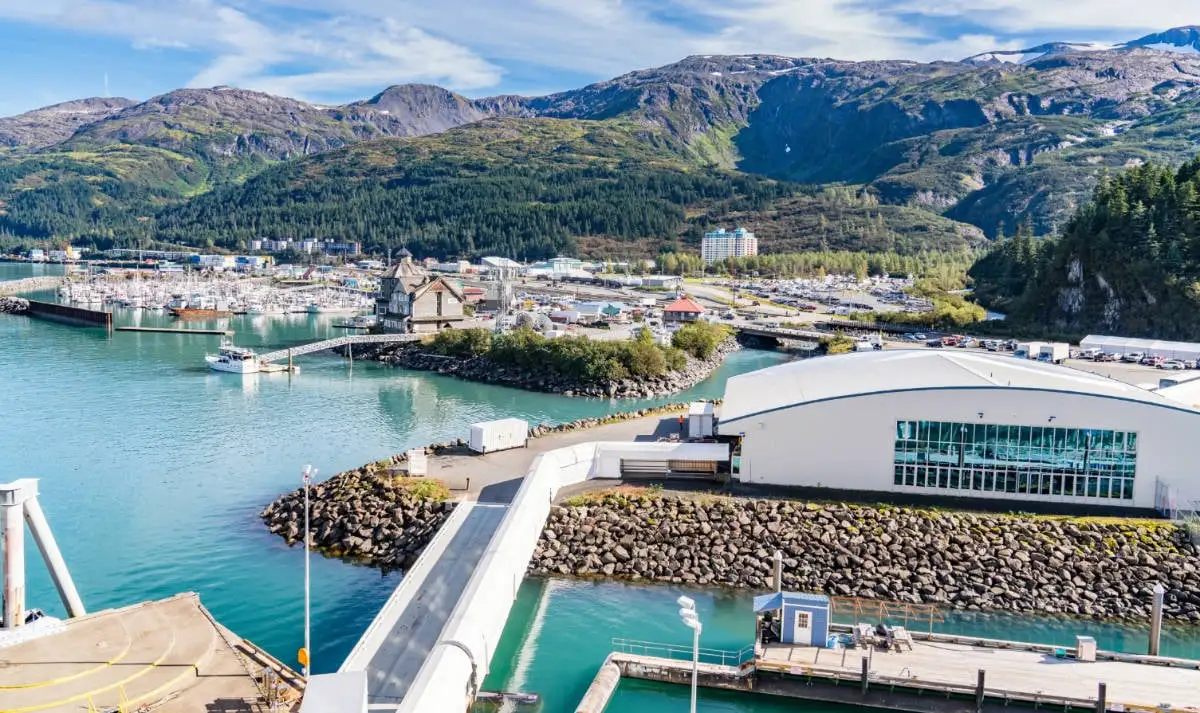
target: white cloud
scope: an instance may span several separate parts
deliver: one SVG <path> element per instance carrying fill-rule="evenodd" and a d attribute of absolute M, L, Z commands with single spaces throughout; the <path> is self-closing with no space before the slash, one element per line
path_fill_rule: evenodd
<path fill-rule="evenodd" d="M 431 82 L 462 90 L 493 86 L 500 81 L 501 69 L 483 59 L 465 47 L 387 17 L 331 16 L 322 21 L 292 21 L 283 16 L 253 15 L 248 3 L 242 9 L 220 0 L 3 0 L 0 4 L 0 18 L 89 33 L 128 39 L 135 49 L 186 49 L 210 53 L 213 60 L 188 83 L 200 87 L 225 84 L 302 97 L 309 94 L 375 91 L 389 84 L 414 81 Z"/>
<path fill-rule="evenodd" d="M 1135 5 L 1126 0 L 899 0 L 888 4 L 903 12 L 915 12 L 928 15 L 967 18 L 1004 32 L 1035 32 L 1064 29 L 1085 32 L 1091 30 L 1150 32 L 1200 22 L 1200 5 L 1193 0 L 1139 0 Z"/>
<path fill-rule="evenodd" d="M 396 82 L 422 81 L 480 94 L 495 90 L 505 76 L 502 67 L 519 67 L 543 87 L 565 71 L 601 79 L 638 68 L 667 64 L 690 54 L 763 53 L 855 59 L 956 59 L 992 49 L 1025 47 L 1024 35 L 1061 34 L 1064 40 L 1087 39 L 1104 32 L 1130 36 L 1193 21 L 1195 0 L 1140 0 L 1135 11 L 1123 0 L 0 0 L 0 18 L 125 39 L 135 48 L 204 53 L 212 58 L 190 83 L 196 86 L 228 84 L 295 96 L 364 95 Z M 974 28 L 969 32 L 946 30 L 956 25 Z"/>

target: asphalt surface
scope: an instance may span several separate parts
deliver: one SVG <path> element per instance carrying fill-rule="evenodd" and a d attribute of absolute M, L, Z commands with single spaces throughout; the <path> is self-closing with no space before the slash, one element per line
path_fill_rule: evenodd
<path fill-rule="evenodd" d="M 399 615 L 367 666 L 369 704 L 399 704 L 436 643 L 493 536 L 507 511 L 506 506 L 478 504 L 471 511 L 432 568 L 416 594 Z"/>

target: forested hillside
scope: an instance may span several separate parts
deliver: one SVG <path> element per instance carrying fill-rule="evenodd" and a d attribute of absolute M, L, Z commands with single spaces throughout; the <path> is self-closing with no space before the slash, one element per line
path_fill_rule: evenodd
<path fill-rule="evenodd" d="M 626 122 L 535 119 L 491 119 L 430 137 L 371 141 L 275 168 L 241 185 L 229 186 L 158 214 L 155 234 L 169 242 L 196 241 L 234 249 L 257 237 L 354 238 L 375 251 L 402 244 L 419 254 L 461 258 L 495 254 L 533 260 L 564 252 L 594 255 L 653 255 L 666 249 L 697 249 L 703 230 L 730 220 L 762 233 L 768 247 L 787 248 L 801 235 L 814 247 L 860 247 L 909 253 L 927 249 L 959 250 L 981 242 L 979 232 L 944 219 L 917 220 L 903 209 L 859 198 L 853 190 L 806 193 L 800 186 L 737 172 L 697 166 L 679 158 L 661 131 Z"/>
<path fill-rule="evenodd" d="M 1142 165 L 1101 181 L 1091 202 L 1080 208 L 1065 227 L 1061 239 L 1037 242 L 1024 231 L 1002 243 L 971 269 L 980 299 L 1009 313 L 1017 322 L 1076 332 L 1110 332 L 1123 335 L 1196 340 L 1200 335 L 1200 157 L 1177 169 L 1157 164 Z"/>

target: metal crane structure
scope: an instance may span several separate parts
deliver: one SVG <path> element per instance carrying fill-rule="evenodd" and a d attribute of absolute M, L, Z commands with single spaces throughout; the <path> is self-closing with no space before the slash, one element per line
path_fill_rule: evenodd
<path fill-rule="evenodd" d="M 25 587 L 24 528 L 22 520 L 26 522 L 46 564 L 61 599 L 70 617 L 84 616 L 86 612 L 39 503 L 36 479 L 21 479 L 0 485 L 0 532 L 2 536 L 2 546 L 3 612 L 2 624 L 5 629 L 13 629 L 25 625 Z"/>

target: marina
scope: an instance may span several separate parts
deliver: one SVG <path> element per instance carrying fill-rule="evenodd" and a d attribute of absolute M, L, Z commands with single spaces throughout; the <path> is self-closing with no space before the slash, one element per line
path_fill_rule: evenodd
<path fill-rule="evenodd" d="M 92 332 L 4 317 L 0 323 L 20 352 L 51 336 L 70 344 L 67 354 L 92 366 L 84 378 L 77 371 L 68 377 L 73 413 L 103 413 L 113 388 L 136 387 L 150 414 L 132 414 L 118 426 L 98 417 L 95 432 L 79 434 L 52 471 L 12 453 L 15 467 L 41 471 L 47 493 L 65 487 L 90 493 L 96 504 L 83 502 L 83 513 L 60 509 L 68 528 L 81 526 L 91 507 L 111 507 L 115 503 L 87 480 L 63 480 L 55 474 L 73 471 L 127 473 L 139 480 L 138 501 L 177 502 L 182 491 L 196 500 L 172 506 L 169 519 L 148 509 L 136 524 L 139 531 L 151 528 L 156 546 L 154 567 L 139 562 L 136 543 L 118 538 L 117 545 L 93 556 L 105 562 L 102 575 L 83 553 L 96 544 L 63 537 L 68 562 L 81 562 L 80 591 L 100 590 L 95 607 L 123 607 L 135 601 L 157 601 L 180 592 L 198 591 L 223 625 L 294 664 L 297 641 L 297 551 L 261 534 L 252 513 L 281 489 L 295 488 L 296 476 L 279 452 L 261 453 L 257 444 L 276 442 L 282 429 L 306 444 L 304 455 L 333 472 L 420 444 L 463 434 L 462 423 L 518 415 L 533 424 L 638 407 L 638 402 L 612 403 L 518 392 L 360 363 L 351 372 L 343 358 L 315 355 L 301 380 L 226 379 L 196 369 L 196 342 L 209 338 L 208 350 L 218 348 L 216 336 L 131 331 L 127 340 L 106 340 Z M 617 635 L 683 643 L 684 636 L 671 608 L 673 588 L 566 582 L 512 581 L 518 596 L 498 648 L 492 645 L 487 678 L 480 690 L 536 696 L 546 712 L 574 710 Z M 314 663 L 318 674 L 337 669 L 400 579 L 317 557 L 314 562 Z M 287 320 L 262 320 L 252 314 L 225 318 L 243 346 L 262 356 L 339 338 L 331 319 L 309 313 Z M 704 645 L 738 651 L 754 639 L 753 625 L 744 623 L 750 604 L 747 593 L 692 590 L 706 625 Z M 609 710 L 648 711 L 687 700 L 686 686 L 625 680 L 616 687 Z M 154 454 L 122 431 L 155 432 L 146 417 L 193 424 L 194 435 L 167 454 Z M 25 439 L 53 425 L 33 400 L 41 377 L 32 375 L 11 394 L 30 422 L 5 422 L 6 433 Z M 702 692 L 700 710 L 773 711 L 778 704 L 767 697 Z M 691 393 L 719 396 L 725 374 L 777 362 L 782 357 L 765 351 L 734 354 L 718 376 Z M 142 325 L 169 324 L 169 316 L 117 307 L 113 315 L 119 324 L 137 319 Z M 82 450 L 98 436 L 108 442 L 96 452 L 129 451 L 138 457 L 98 464 Z M 520 450 L 489 455 L 489 469 L 500 482 L 521 474 L 518 464 L 500 465 L 499 458 L 519 458 Z M 52 590 L 34 578 L 30 588 L 39 606 L 53 606 Z M 282 407 L 312 415 L 311 423 L 285 423 L 276 413 Z M 152 373 L 113 369 L 136 361 Z M 231 474 L 264 473 L 266 478 L 237 481 Z M 603 597 L 573 598 L 598 586 L 603 587 Z M 161 400 L 180 412 L 156 412 L 152 404 Z M 113 562 L 128 569 L 118 582 L 111 575 Z M 214 439 L 230 445 L 217 450 L 198 448 Z M 254 562 L 253 571 L 234 573 L 237 562 Z M 183 543 L 174 535 L 182 526 L 192 533 Z M 199 463 L 210 477 L 194 479 Z M 728 609 L 714 620 L 712 607 Z M 186 573 L 171 568 L 186 561 Z M 128 588 L 115 598 L 113 586 Z M 120 562 L 133 555 L 132 569 Z M 200 542 L 206 557 L 194 556 Z"/>

